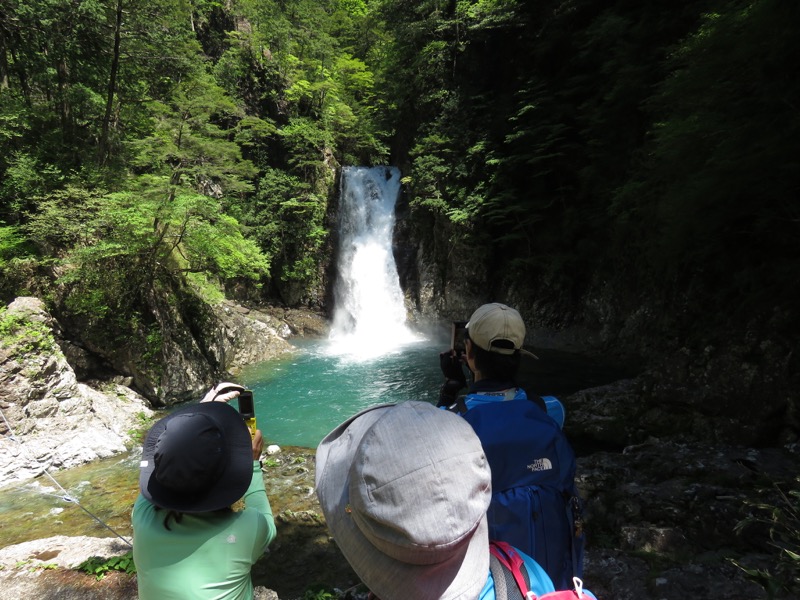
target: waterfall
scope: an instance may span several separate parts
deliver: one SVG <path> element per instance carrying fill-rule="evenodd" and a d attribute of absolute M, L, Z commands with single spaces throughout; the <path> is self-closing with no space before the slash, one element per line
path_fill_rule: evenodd
<path fill-rule="evenodd" d="M 396 265 L 392 251 L 392 236 L 394 224 L 394 209 L 400 190 L 400 171 L 396 167 L 345 167 L 342 171 L 340 195 L 339 249 L 336 281 L 334 289 L 334 313 L 330 336 L 331 352 L 363 358 L 379 356 L 397 348 L 398 344 L 415 341 L 417 337 L 406 327 L 406 313 Z"/>

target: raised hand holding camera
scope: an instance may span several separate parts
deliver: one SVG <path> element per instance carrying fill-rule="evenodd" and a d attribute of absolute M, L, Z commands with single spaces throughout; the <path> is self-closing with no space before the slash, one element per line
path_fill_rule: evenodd
<path fill-rule="evenodd" d="M 229 382 L 220 382 L 208 391 L 201 402 L 210 402 L 214 401 L 219 402 L 227 402 L 236 397 L 242 392 L 245 391 L 245 387 L 241 385 Z"/>
<path fill-rule="evenodd" d="M 253 392 L 250 390 L 242 390 L 238 396 L 238 405 L 239 411 L 250 431 L 251 437 L 255 438 L 257 429 L 256 417 L 253 396 Z"/>

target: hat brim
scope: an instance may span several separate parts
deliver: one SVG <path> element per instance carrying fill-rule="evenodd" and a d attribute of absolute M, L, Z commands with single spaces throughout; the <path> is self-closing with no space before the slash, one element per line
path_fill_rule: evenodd
<path fill-rule="evenodd" d="M 396 404 L 374 406 L 361 412 L 339 426 L 323 439 L 318 448 L 316 459 L 316 489 L 327 524 L 337 544 L 354 571 L 376 596 L 384 600 L 405 600 L 410 597 L 419 600 L 475 600 L 485 584 L 489 573 L 488 527 L 485 513 L 477 523 L 473 533 L 460 549 L 447 560 L 433 565 L 418 565 L 400 561 L 382 552 L 369 542 L 349 513 L 351 465 L 361 440 L 379 419 L 387 414 Z"/>
<path fill-rule="evenodd" d="M 225 402 L 204 402 L 183 407 L 171 413 L 154 424 L 148 432 L 143 445 L 139 482 L 142 495 L 158 507 L 185 513 L 199 513 L 217 510 L 230 506 L 244 495 L 252 479 L 252 443 L 250 433 L 239 412 Z M 202 414 L 211 419 L 223 433 L 228 450 L 228 462 L 218 480 L 206 490 L 198 492 L 182 493 L 161 484 L 154 475 L 155 465 L 154 457 L 158 438 L 165 430 L 169 422 L 177 416 L 191 413 Z"/>

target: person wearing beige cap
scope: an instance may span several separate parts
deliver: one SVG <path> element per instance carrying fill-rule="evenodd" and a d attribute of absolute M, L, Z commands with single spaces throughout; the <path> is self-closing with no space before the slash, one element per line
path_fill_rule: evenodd
<path fill-rule="evenodd" d="M 461 413 L 481 403 L 513 399 L 529 399 L 542 409 L 563 428 L 565 410 L 563 404 L 553 396 L 541 397 L 529 394 L 515 383 L 522 356 L 527 355 L 537 360 L 535 355 L 523 348 L 526 332 L 525 324 L 519 312 L 513 308 L 501 303 L 489 303 L 481 306 L 472 314 L 466 326 L 465 338 L 466 350 L 461 357 L 452 351 L 440 353 L 440 363 L 446 379 L 441 389 L 439 405 Z M 466 396 L 459 397 L 458 393 L 467 385 L 463 369 L 464 363 L 473 375 L 473 381 Z"/>
<path fill-rule="evenodd" d="M 362 582 L 371 590 L 371 597 L 386 600 L 490 600 L 515 596 L 494 593 L 504 588 L 510 571 L 498 568 L 489 541 L 486 512 L 491 500 L 491 472 L 480 442 L 471 427 L 462 418 L 425 402 L 410 401 L 397 404 L 383 404 L 364 410 L 338 426 L 321 441 L 316 452 L 316 492 L 329 529 L 339 549 Z M 519 552 L 534 598 L 555 590 L 548 576 L 533 559 Z M 594 597 L 583 591 L 587 599 Z"/>
<path fill-rule="evenodd" d="M 471 425 L 481 441 L 492 469 L 493 498 L 487 515 L 492 539 L 507 542 L 533 557 L 545 569 L 558 589 L 566 589 L 573 578 L 582 576 L 584 537 L 582 525 L 582 501 L 575 485 L 576 461 L 571 447 L 562 429 L 564 412 L 560 402 L 551 396 L 549 405 L 535 395 L 528 396 L 515 382 L 522 354 L 526 331 L 524 322 L 518 311 L 504 304 L 490 303 L 477 308 L 466 325 L 464 354 L 441 353 L 440 363 L 447 380 L 443 388 L 445 398 L 440 398 L 439 407 L 460 414 Z M 473 374 L 473 382 L 466 395 L 454 400 L 451 392 L 464 384 L 462 360 Z"/>

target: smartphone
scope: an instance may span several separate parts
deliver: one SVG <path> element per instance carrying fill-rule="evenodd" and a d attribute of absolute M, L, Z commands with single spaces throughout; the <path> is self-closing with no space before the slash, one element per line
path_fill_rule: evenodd
<path fill-rule="evenodd" d="M 251 390 L 243 390 L 238 397 L 238 405 L 239 411 L 250 431 L 251 436 L 255 436 L 255 432 L 257 428 L 256 423 L 256 417 L 254 404 L 253 393 Z"/>
<path fill-rule="evenodd" d="M 460 354 L 465 352 L 465 336 L 467 321 L 453 321 L 451 328 L 451 350 L 453 350 Z"/>

